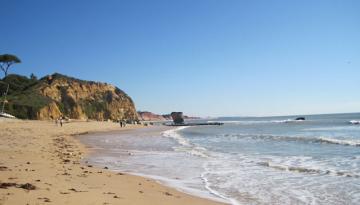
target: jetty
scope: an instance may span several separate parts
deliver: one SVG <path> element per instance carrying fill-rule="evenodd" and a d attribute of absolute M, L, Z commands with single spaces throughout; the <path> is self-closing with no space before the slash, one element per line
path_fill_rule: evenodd
<path fill-rule="evenodd" d="M 171 116 L 173 120 L 173 123 L 164 123 L 164 125 L 169 126 L 202 126 L 206 125 L 219 126 L 223 125 L 225 123 L 217 122 L 197 122 L 185 123 L 184 120 L 183 113 L 181 112 L 173 112 L 172 111 Z"/>
<path fill-rule="evenodd" d="M 202 126 L 207 125 L 220 126 L 224 124 L 225 123 L 217 122 L 206 122 L 200 123 L 201 122 L 197 123 L 164 123 L 164 125 L 169 126 Z"/>

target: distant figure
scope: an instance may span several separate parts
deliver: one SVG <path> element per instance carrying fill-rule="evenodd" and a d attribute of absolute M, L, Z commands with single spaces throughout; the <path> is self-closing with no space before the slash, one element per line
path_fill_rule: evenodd
<path fill-rule="evenodd" d="M 56 126 L 58 126 L 58 118 L 56 118 L 55 121 Z"/>
<path fill-rule="evenodd" d="M 119 123 L 120 121 L 120 127 L 123 127 L 123 123 L 120 119 Z"/>
<path fill-rule="evenodd" d="M 126 121 L 123 121 L 123 127 L 126 127 Z"/>
<path fill-rule="evenodd" d="M 64 117 L 60 116 L 60 125 L 62 128 L 63 124 L 63 118 Z"/>

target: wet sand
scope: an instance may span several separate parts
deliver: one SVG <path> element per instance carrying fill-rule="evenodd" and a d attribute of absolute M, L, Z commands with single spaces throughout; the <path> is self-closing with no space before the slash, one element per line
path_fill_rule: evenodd
<path fill-rule="evenodd" d="M 105 167 L 97 167 L 81 162 L 87 152 L 86 147 L 80 143 L 72 136 L 86 133 L 132 129 L 138 128 L 140 126 L 128 126 L 122 129 L 117 123 L 107 122 L 76 122 L 66 123 L 63 127 L 57 126 L 53 122 L 37 121 L 5 120 L 1 118 L 0 126 L 0 204 L 128 204 L 176 204 L 222 204 L 216 202 L 182 193 L 174 189 L 159 184 L 153 180 L 137 176 L 116 172 L 111 172 Z"/>

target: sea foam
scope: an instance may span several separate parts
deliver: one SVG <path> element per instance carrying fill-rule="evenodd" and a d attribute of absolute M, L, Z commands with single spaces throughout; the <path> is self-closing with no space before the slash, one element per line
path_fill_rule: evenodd
<path fill-rule="evenodd" d="M 185 138 L 180 134 L 178 133 L 179 131 L 187 128 L 185 125 L 184 127 L 180 127 L 162 132 L 162 136 L 174 139 L 175 140 L 179 143 L 180 146 L 174 147 L 172 148 L 176 151 L 182 151 L 190 154 L 195 156 L 207 158 L 209 157 L 208 153 L 206 148 L 199 146 L 196 145 L 190 142 L 189 141 L 189 140 Z"/>

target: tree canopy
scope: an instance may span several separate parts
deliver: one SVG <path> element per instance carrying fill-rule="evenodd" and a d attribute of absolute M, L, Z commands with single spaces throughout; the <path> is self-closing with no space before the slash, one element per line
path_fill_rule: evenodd
<path fill-rule="evenodd" d="M 0 67 L 1 69 L 4 73 L 5 77 L 6 77 L 8 73 L 8 68 L 9 70 L 10 66 L 16 63 L 21 63 L 21 61 L 17 56 L 10 54 L 2 54 L 4 55 L 0 55 Z"/>

